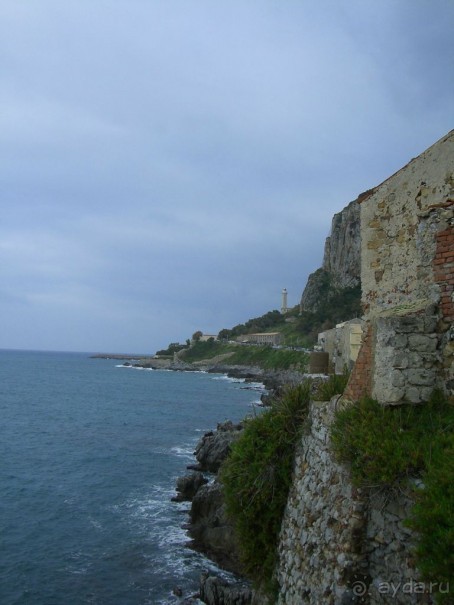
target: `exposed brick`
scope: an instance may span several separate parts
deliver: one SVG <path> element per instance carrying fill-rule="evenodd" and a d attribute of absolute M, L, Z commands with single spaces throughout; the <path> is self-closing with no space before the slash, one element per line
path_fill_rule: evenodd
<path fill-rule="evenodd" d="M 441 294 L 440 307 L 442 315 L 445 320 L 451 321 L 454 314 L 454 304 L 452 300 L 452 293 L 454 281 L 454 227 L 450 226 L 442 231 L 438 232 L 436 236 L 436 254 L 433 262 L 434 274 L 434 280 L 440 287 Z"/>
<path fill-rule="evenodd" d="M 355 401 L 366 395 L 370 395 L 372 390 L 372 367 L 373 363 L 372 344 L 373 332 L 370 323 L 363 335 L 363 341 L 361 345 L 357 360 L 354 366 L 347 386 L 345 392 L 345 396 L 349 399 Z"/>

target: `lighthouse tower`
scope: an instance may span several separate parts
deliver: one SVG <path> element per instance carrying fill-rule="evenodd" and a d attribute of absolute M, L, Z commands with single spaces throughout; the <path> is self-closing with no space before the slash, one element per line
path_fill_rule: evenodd
<path fill-rule="evenodd" d="M 281 314 L 284 314 L 288 312 L 287 299 L 287 290 L 285 287 L 282 291 L 282 299 Z"/>

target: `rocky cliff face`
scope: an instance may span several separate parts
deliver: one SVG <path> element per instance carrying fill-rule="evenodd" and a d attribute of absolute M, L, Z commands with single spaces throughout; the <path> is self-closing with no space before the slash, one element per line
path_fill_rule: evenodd
<path fill-rule="evenodd" d="M 301 300 L 301 309 L 307 311 L 314 311 L 318 308 L 319 302 L 332 292 L 360 285 L 360 246 L 361 242 L 360 229 L 360 207 L 357 200 L 349 204 L 340 212 L 333 216 L 330 234 L 325 243 L 323 263 L 321 268 L 310 275 Z"/>

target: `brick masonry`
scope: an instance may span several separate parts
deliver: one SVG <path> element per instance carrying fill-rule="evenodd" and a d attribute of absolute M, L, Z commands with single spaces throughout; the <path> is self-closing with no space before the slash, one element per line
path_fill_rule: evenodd
<path fill-rule="evenodd" d="M 363 334 L 363 338 L 358 357 L 351 373 L 350 378 L 345 393 L 345 398 L 354 401 L 359 400 L 362 396 L 371 395 L 372 391 L 372 378 L 373 356 L 373 326 L 369 323 Z"/>
<path fill-rule="evenodd" d="M 439 285 L 441 298 L 440 302 L 441 314 L 446 322 L 454 322 L 454 228 L 452 225 L 436 234 L 436 252 L 433 264 L 435 281 Z"/>

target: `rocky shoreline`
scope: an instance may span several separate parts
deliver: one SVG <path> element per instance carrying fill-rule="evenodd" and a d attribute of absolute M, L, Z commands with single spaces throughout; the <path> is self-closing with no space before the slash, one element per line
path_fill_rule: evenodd
<path fill-rule="evenodd" d="M 253 601 L 255 594 L 248 581 L 243 579 L 238 547 L 234 534 L 234 529 L 226 515 L 221 486 L 217 474 L 230 451 L 231 446 L 242 433 L 243 425 L 227 421 L 217 425 L 216 430 L 205 433 L 199 441 L 194 452 L 196 463 L 188 465 L 187 469 L 191 472 L 177 479 L 176 486 L 176 495 L 171 499 L 176 502 L 186 501 L 191 502 L 189 522 L 186 526 L 190 540 L 188 547 L 202 553 L 217 564 L 221 568 L 236 575 L 238 580 L 229 583 L 222 577 L 205 573 L 201 576 L 198 598 L 208 605 L 244 605 L 259 604 L 257 600 Z"/>
<path fill-rule="evenodd" d="M 188 547 L 202 553 L 217 564 L 222 569 L 234 574 L 237 580 L 228 582 L 220 576 L 205 574 L 201 576 L 198 598 L 208 605 L 267 605 L 267 599 L 253 588 L 244 576 L 240 561 L 239 548 L 235 538 L 234 529 L 226 514 L 222 491 L 222 486 L 218 478 L 218 471 L 229 454 L 232 444 L 242 435 L 243 423 L 234 424 L 230 420 L 219 424 L 215 430 L 209 431 L 202 436 L 194 451 L 195 463 L 187 466 L 188 473 L 176 480 L 176 495 L 171 499 L 176 502 L 186 501 L 191 503 L 188 523 L 186 527 L 190 540 Z M 262 382 L 269 392 L 262 399 L 264 405 L 288 385 L 300 383 L 304 379 L 304 375 L 298 372 L 280 371 L 265 371 L 260 368 L 241 366 L 217 365 L 204 370 L 209 372 L 224 373 L 231 377 L 243 379 L 247 382 Z"/>
<path fill-rule="evenodd" d="M 166 359 L 152 358 L 150 359 L 140 360 L 135 363 L 127 361 L 122 365 L 140 368 L 157 370 L 162 369 L 173 371 L 204 372 L 210 373 L 223 374 L 233 378 L 244 379 L 246 383 L 256 382 L 262 383 L 271 394 L 278 394 L 280 390 L 288 386 L 296 385 L 304 379 L 305 375 L 298 371 L 292 370 L 266 370 L 258 366 L 240 365 L 234 365 L 222 362 L 213 363 L 212 359 L 191 364 L 179 360 L 171 361 Z"/>

